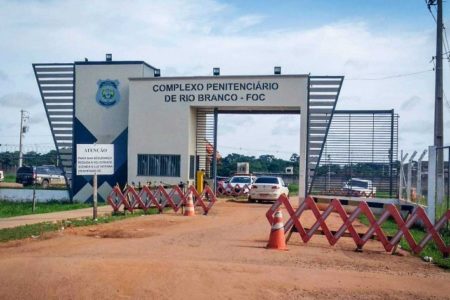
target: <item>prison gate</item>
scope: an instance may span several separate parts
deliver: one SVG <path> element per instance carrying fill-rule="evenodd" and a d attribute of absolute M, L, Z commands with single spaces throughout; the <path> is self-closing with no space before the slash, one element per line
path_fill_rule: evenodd
<path fill-rule="evenodd" d="M 288 240 L 293 232 L 298 232 L 301 239 L 304 243 L 308 243 L 314 235 L 320 234 L 325 236 L 330 245 L 335 245 L 341 237 L 347 236 L 352 238 L 358 250 L 362 250 L 363 246 L 371 239 L 379 241 L 387 252 L 394 251 L 399 243 L 401 238 L 404 237 L 412 252 L 416 254 L 420 253 L 429 242 L 434 241 L 437 247 L 444 257 L 448 257 L 450 253 L 450 245 L 445 244 L 439 231 L 450 218 L 450 210 L 446 211 L 438 221 L 433 225 L 422 207 L 418 206 L 414 208 L 410 214 L 404 219 L 396 206 L 392 204 L 386 204 L 385 210 L 377 220 L 366 201 L 361 201 L 350 214 L 347 213 L 341 203 L 338 199 L 333 199 L 325 209 L 321 213 L 313 197 L 308 196 L 302 204 L 295 210 L 291 205 L 288 198 L 283 194 L 269 209 L 266 214 L 266 218 L 272 227 L 275 213 L 283 204 L 290 218 L 285 222 L 284 229 Z M 415 223 L 420 221 L 423 225 L 426 233 L 422 240 L 417 243 L 409 230 Z M 342 220 L 343 223 L 337 231 L 330 230 L 326 221 L 332 212 L 336 212 Z M 381 227 L 388 218 L 392 218 L 396 223 L 398 230 L 394 235 L 388 236 Z M 370 223 L 365 233 L 359 233 L 352 224 L 361 216 L 365 216 Z M 310 228 L 305 228 L 300 220 L 303 213 L 308 210 L 311 210 L 316 221 Z"/>
<path fill-rule="evenodd" d="M 203 210 L 203 214 L 207 215 L 217 200 L 215 195 L 211 189 L 208 186 L 200 193 L 196 190 L 194 186 L 190 186 L 184 191 L 178 186 L 173 186 L 169 189 L 164 188 L 164 186 L 160 185 L 152 189 L 145 185 L 139 190 L 130 185 L 126 186 L 122 191 L 117 184 L 112 190 L 107 198 L 108 204 L 112 207 L 114 212 L 118 212 L 121 209 L 131 212 L 141 208 L 144 212 L 152 208 L 156 208 L 162 214 L 166 208 L 172 209 L 176 213 L 185 206 L 186 206 L 189 196 L 192 196 L 194 205 L 199 207 Z"/>

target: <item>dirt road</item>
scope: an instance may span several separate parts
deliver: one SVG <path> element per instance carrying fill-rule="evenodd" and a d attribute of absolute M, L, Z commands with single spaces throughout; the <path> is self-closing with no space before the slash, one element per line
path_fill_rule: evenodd
<path fill-rule="evenodd" d="M 323 236 L 317 236 L 306 246 L 294 234 L 289 245 L 289 251 L 276 251 L 264 249 L 270 231 L 264 215 L 268 205 L 227 202 L 219 202 L 207 216 L 185 217 L 172 214 L 145 216 L 103 225 L 73 229 L 47 235 L 41 239 L 12 242 L 0 245 L 0 299 L 50 299 L 54 298 L 77 299 L 271 299 L 331 299 L 335 298 L 354 299 L 443 299 L 450 298 L 450 272 L 446 272 L 406 253 L 402 256 L 393 256 L 385 253 L 378 242 L 369 241 L 363 253 L 355 253 L 353 244 L 347 240 L 330 247 Z"/>

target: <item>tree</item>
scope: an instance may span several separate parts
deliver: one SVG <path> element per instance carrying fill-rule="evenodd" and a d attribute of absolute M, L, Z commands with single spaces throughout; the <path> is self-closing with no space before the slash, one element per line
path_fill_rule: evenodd
<path fill-rule="evenodd" d="M 297 153 L 293 153 L 290 158 L 290 161 L 296 163 L 298 163 L 300 158 L 298 154 Z"/>
<path fill-rule="evenodd" d="M 273 155 L 262 155 L 257 158 L 253 156 L 248 156 L 232 153 L 221 159 L 218 165 L 218 176 L 231 176 L 235 174 L 238 162 L 248 162 L 250 165 L 250 171 L 253 173 L 284 173 L 286 167 L 291 166 L 293 162 L 277 158 Z M 298 163 L 294 167 L 294 174 L 298 174 Z"/>

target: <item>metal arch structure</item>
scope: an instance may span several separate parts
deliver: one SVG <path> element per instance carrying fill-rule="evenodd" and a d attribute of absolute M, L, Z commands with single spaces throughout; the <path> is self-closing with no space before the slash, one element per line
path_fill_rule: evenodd
<path fill-rule="evenodd" d="M 71 191 L 70 186 L 69 179 L 72 175 L 73 145 L 73 119 L 74 115 L 75 83 L 74 63 L 37 63 L 32 65 L 39 90 L 55 145 L 58 160 L 62 168 L 68 190 Z"/>
<path fill-rule="evenodd" d="M 341 89 L 344 80 L 344 76 L 309 76 L 308 81 L 308 97 L 307 112 L 302 114 L 308 119 L 306 154 L 307 152 L 305 187 L 311 187 L 314 180 L 315 171 L 319 164 L 322 153 Z M 197 113 L 196 154 L 196 170 L 205 169 L 207 176 L 215 180 L 217 169 L 215 155 L 217 152 L 217 114 L 301 114 L 301 111 L 286 110 L 282 109 L 261 111 L 257 110 L 247 111 L 206 108 L 198 108 Z M 208 144 L 215 150 L 207 153 Z M 207 162 L 212 162 L 211 166 Z"/>

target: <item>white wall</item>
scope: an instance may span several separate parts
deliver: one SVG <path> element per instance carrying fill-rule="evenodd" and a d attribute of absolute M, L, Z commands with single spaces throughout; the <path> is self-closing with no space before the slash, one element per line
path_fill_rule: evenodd
<path fill-rule="evenodd" d="M 224 109 L 255 110 L 299 110 L 306 114 L 307 110 L 308 75 L 275 75 L 273 76 L 237 76 L 137 78 L 130 78 L 129 132 L 128 147 L 128 181 L 161 181 L 173 184 L 187 180 L 189 175 L 189 156 L 195 154 L 195 107 L 217 107 L 219 111 Z M 137 176 L 137 154 L 170 154 L 181 155 L 181 177 L 165 177 L 161 178 Z M 300 187 L 304 188 L 306 169 L 307 118 L 303 117 L 301 121 L 300 154 L 301 159 L 300 180 Z M 207 95 L 225 95 L 237 101 L 201 101 Z M 174 91 L 159 91 L 165 86 L 173 87 L 173 84 L 178 84 L 183 87 L 184 91 L 178 89 Z M 229 90 L 213 90 L 219 84 L 231 84 Z M 252 86 L 252 90 L 240 90 L 240 84 L 245 84 L 247 88 Z M 193 87 L 200 88 L 199 84 L 203 84 L 203 90 L 193 90 Z M 183 101 L 182 96 L 189 97 L 190 101 Z M 257 95 L 258 100 L 253 100 L 251 95 Z M 254 89 L 259 85 L 265 89 Z M 263 101 L 258 99 L 262 95 Z"/>
<path fill-rule="evenodd" d="M 75 115 L 89 130 L 93 134 L 99 139 L 97 143 L 109 143 L 121 133 L 128 125 L 129 88 L 128 79 L 130 77 L 142 76 L 144 72 L 143 65 L 133 64 L 128 65 L 124 64 L 116 65 L 105 64 L 93 65 L 89 64 L 85 65 L 78 65 L 77 63 L 76 68 Z M 110 107 L 106 107 L 99 105 L 96 101 L 96 95 L 98 88 L 97 81 L 107 79 L 119 81 L 120 102 Z"/>
<path fill-rule="evenodd" d="M 114 143 L 115 151 L 115 173 L 111 176 L 100 176 L 98 184 L 100 197 L 105 199 L 114 184 L 118 181 L 121 185 L 125 184 L 126 178 L 127 142 L 126 138 L 117 139 L 128 128 L 129 90 L 129 77 L 153 76 L 153 70 L 142 62 L 116 62 L 77 62 L 75 65 L 75 116 L 84 127 L 95 137 L 97 143 L 111 144 Z M 96 100 L 99 80 L 117 80 L 119 83 L 118 88 L 120 95 L 120 100 L 114 105 L 107 107 L 100 105 Z M 92 194 L 91 176 L 83 177 L 74 175 L 73 184 L 75 201 L 85 202 Z M 75 144 L 82 143 L 92 143 L 92 141 L 86 137 L 81 126 L 75 127 L 74 136 Z M 74 145 L 74 152 L 76 149 L 76 145 Z"/>

